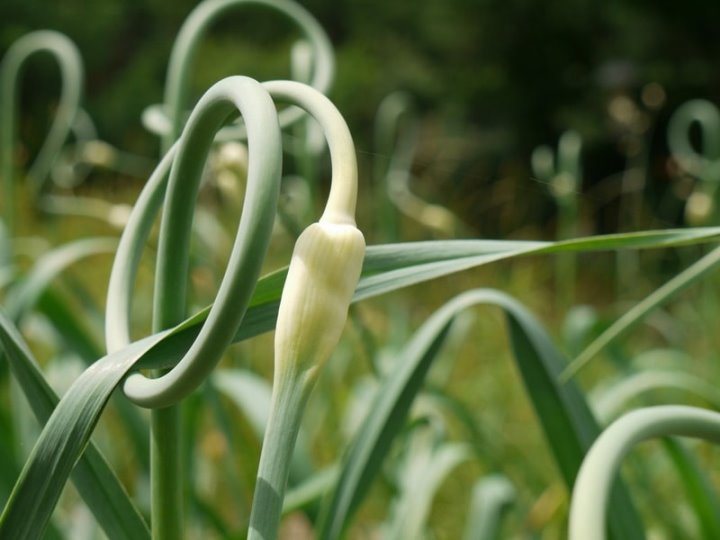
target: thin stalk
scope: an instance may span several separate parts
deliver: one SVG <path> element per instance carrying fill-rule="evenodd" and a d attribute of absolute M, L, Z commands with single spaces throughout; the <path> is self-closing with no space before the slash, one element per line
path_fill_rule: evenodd
<path fill-rule="evenodd" d="M 158 331 L 177 323 L 185 317 L 186 303 L 185 283 L 188 272 L 189 236 L 193 208 L 192 203 L 196 197 L 203 164 L 197 157 L 206 156 L 213 134 L 234 105 L 244 113 L 252 102 L 259 108 L 253 114 L 252 130 L 261 120 L 276 121 L 274 108 L 268 95 L 262 92 L 257 82 L 237 78 L 238 85 L 220 83 L 213 88 L 223 88 L 203 103 L 188 124 L 189 128 L 181 140 L 178 155 L 171 171 L 166 199 L 166 210 L 161 224 L 155 294 L 154 330 Z M 182 537 L 183 493 L 181 467 L 181 404 L 151 411 L 152 442 L 151 463 L 153 484 L 152 489 L 152 531 L 154 540 L 176 540 Z M 235 302 L 232 316 L 222 313 L 216 321 L 209 321 L 204 330 L 211 340 L 210 347 L 214 354 L 204 359 L 207 366 L 214 355 L 216 363 L 239 324 L 237 314 L 239 305 Z M 266 204 L 258 204 L 257 210 L 276 205 L 277 190 L 273 188 L 273 177 L 279 178 L 279 162 L 273 149 L 279 148 L 279 130 L 267 128 L 268 147 L 266 164 L 258 174 L 253 169 L 250 175 L 268 180 L 268 185 L 261 196 L 267 199 Z M 258 259 L 249 264 L 238 260 L 238 245 L 251 241 L 241 228 L 231 256 L 230 267 L 238 264 L 250 275 L 252 284 L 257 280 L 269 237 L 268 219 L 264 216 L 257 216 L 261 225 L 256 227 L 259 245 Z M 224 277 L 218 296 L 218 307 L 232 298 L 246 305 L 252 290 L 246 283 L 236 283 L 243 270 L 235 271 Z M 185 379 L 190 388 L 195 388 L 205 377 L 191 371 Z M 256 146 L 261 139 L 251 140 L 252 168 L 258 167 Z M 187 354 L 192 357 L 193 351 L 207 349 L 200 337 Z M 181 171 L 188 175 L 180 185 Z M 241 307 L 239 320 L 245 312 Z M 267 234 L 260 234 L 262 228 Z"/>
<path fill-rule="evenodd" d="M 106 335 L 109 350 L 121 347 L 129 341 L 129 321 L 133 283 L 143 247 L 164 192 L 165 206 L 161 222 L 154 296 L 153 331 L 157 332 L 175 325 L 186 317 L 186 286 L 189 270 L 190 233 L 195 203 L 203 168 L 213 138 L 226 119 L 236 111 L 240 112 L 250 132 L 249 150 L 248 188 L 236 239 L 216 300 L 200 333 L 176 368 L 152 379 L 134 373 L 125 381 L 125 395 L 136 403 L 154 409 L 151 413 L 152 531 L 154 540 L 177 540 L 182 538 L 183 495 L 183 470 L 181 466 L 181 412 L 177 403 L 199 386 L 218 361 L 240 325 L 259 274 L 269 241 L 279 189 L 281 154 L 280 134 L 275 108 L 269 95 L 257 82 L 245 77 L 231 77 L 216 84 L 204 95 L 193 112 L 178 144 L 166 154 L 145 188 L 124 232 L 113 267 L 108 296 Z M 169 179 L 165 180 L 167 167 L 171 167 Z"/>
<path fill-rule="evenodd" d="M 150 423 L 151 433 L 150 455 L 151 469 L 151 531 L 153 540 L 177 540 L 183 538 L 183 524 L 182 520 L 184 503 L 183 498 L 184 485 L 179 448 L 181 437 L 181 405 L 152 410 Z"/>
<path fill-rule="evenodd" d="M 277 538 L 284 497 L 292 454 L 295 445 L 304 408 L 313 385 L 311 380 L 292 372 L 276 378 L 273 388 L 270 414 L 264 437 L 252 507 L 248 536 L 248 540 L 269 540 Z"/>
<path fill-rule="evenodd" d="M 562 134 L 558 142 L 557 158 L 549 146 L 543 145 L 536 148 L 532 153 L 531 162 L 533 173 L 549 186 L 558 208 L 556 236 L 560 241 L 577 237 L 578 225 L 578 195 L 582 185 L 581 158 L 582 140 L 577 132 L 569 130 Z M 559 310 L 567 310 L 574 304 L 576 281 L 576 255 L 572 253 L 561 253 L 556 256 L 556 295 Z"/>
<path fill-rule="evenodd" d="M 315 118 L 322 128 L 329 146 L 332 168 L 332 184 L 325 209 L 320 220 L 306 228 L 296 242 L 281 297 L 274 340 L 274 380 L 270 414 L 264 438 L 248 533 L 248 540 L 274 540 L 277 536 L 291 458 L 304 408 L 319 371 L 337 346 L 347 318 L 348 309 L 358 282 L 365 251 L 364 237 L 355 224 L 355 210 L 357 195 L 357 171 L 355 150 L 349 130 L 342 116 L 327 98 L 309 86 L 287 81 L 273 81 L 263 84 L 274 98 L 288 101 L 303 108 Z"/>

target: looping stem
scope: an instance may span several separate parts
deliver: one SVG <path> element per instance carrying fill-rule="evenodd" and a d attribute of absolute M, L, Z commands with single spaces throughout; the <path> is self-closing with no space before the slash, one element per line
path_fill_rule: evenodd
<path fill-rule="evenodd" d="M 83 67 L 80 54 L 74 43 L 61 33 L 48 30 L 42 30 L 29 33 L 17 40 L 7 51 L 0 66 L 0 160 L 1 166 L 0 173 L 3 179 L 3 213 L 11 238 L 15 232 L 15 191 L 14 152 L 16 141 L 16 112 L 18 83 L 22 67 L 30 57 L 39 52 L 46 52 L 54 56 L 59 66 L 62 83 L 60 99 L 55 118 L 48 134 L 28 174 L 33 194 L 37 193 L 46 179 L 61 148 L 72 128 L 73 123 L 79 110 L 82 91 Z"/>

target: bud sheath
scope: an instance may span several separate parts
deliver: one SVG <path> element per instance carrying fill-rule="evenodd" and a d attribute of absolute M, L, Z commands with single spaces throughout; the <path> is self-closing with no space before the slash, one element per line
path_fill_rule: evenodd
<path fill-rule="evenodd" d="M 291 261 L 280 304 L 275 339 L 276 374 L 286 374 L 289 368 L 299 372 L 320 368 L 329 357 L 337 344 L 346 320 L 350 302 L 359 278 L 365 251 L 365 242 L 362 233 L 352 224 L 329 223 L 322 220 L 309 226 L 297 240 Z"/>

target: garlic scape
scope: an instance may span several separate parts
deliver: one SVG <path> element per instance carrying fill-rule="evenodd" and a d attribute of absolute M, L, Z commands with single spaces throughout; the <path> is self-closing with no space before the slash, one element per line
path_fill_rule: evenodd
<path fill-rule="evenodd" d="M 354 218 L 357 190 L 357 168 L 354 146 L 347 126 L 337 110 L 326 97 L 306 85 L 284 81 L 264 83 L 274 99 L 288 101 L 306 110 L 318 121 L 328 142 L 333 170 L 331 189 L 325 210 L 320 220 L 305 229 L 296 242 L 281 298 L 275 336 L 275 368 L 271 409 L 264 438 L 250 520 L 249 540 L 276 539 L 290 462 L 305 404 L 322 365 L 328 360 L 338 343 L 347 318 L 350 302 L 359 278 L 365 251 L 364 237 L 356 227 Z"/>
<path fill-rule="evenodd" d="M 62 87 L 56 114 L 46 138 L 27 175 L 32 196 L 37 195 L 48 176 L 66 140 L 70 134 L 79 111 L 83 82 L 83 65 L 80 53 L 74 43 L 63 34 L 50 30 L 39 30 L 24 35 L 9 47 L 0 64 L 0 175 L 3 185 L 3 217 L 12 237 L 14 233 L 16 205 L 15 190 L 15 174 L 14 157 L 18 127 L 16 113 L 20 82 L 24 66 L 29 59 L 39 53 L 50 53 L 59 66 Z"/>
<path fill-rule="evenodd" d="M 185 109 L 189 100 L 191 75 L 202 41 L 214 24 L 247 7 L 261 7 L 285 18 L 294 24 L 310 47 L 313 63 L 308 83 L 322 92 L 328 91 L 334 77 L 335 67 L 334 53 L 330 40 L 320 24 L 306 8 L 292 0 L 204 0 L 195 7 L 185 20 L 175 40 L 169 61 L 165 87 L 164 104 L 149 106 L 143 113 L 142 122 L 148 130 L 162 137 L 164 150 L 168 150 L 181 133 L 187 116 Z M 216 139 L 221 141 L 248 139 L 245 122 L 224 126 L 216 135 Z M 278 113 L 281 127 L 287 127 L 303 119 L 302 110 L 289 108 Z"/>

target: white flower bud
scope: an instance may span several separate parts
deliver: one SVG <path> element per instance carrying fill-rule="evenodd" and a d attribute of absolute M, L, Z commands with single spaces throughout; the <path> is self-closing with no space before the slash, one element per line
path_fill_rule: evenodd
<path fill-rule="evenodd" d="M 276 374 L 286 374 L 287 370 L 306 371 L 319 369 L 332 353 L 340 338 L 346 319 L 351 300 L 360 276 L 365 250 L 364 237 L 354 224 L 342 223 L 332 223 L 322 220 L 309 226 L 300 236 L 296 242 L 280 304 L 275 337 L 275 350 Z"/>

